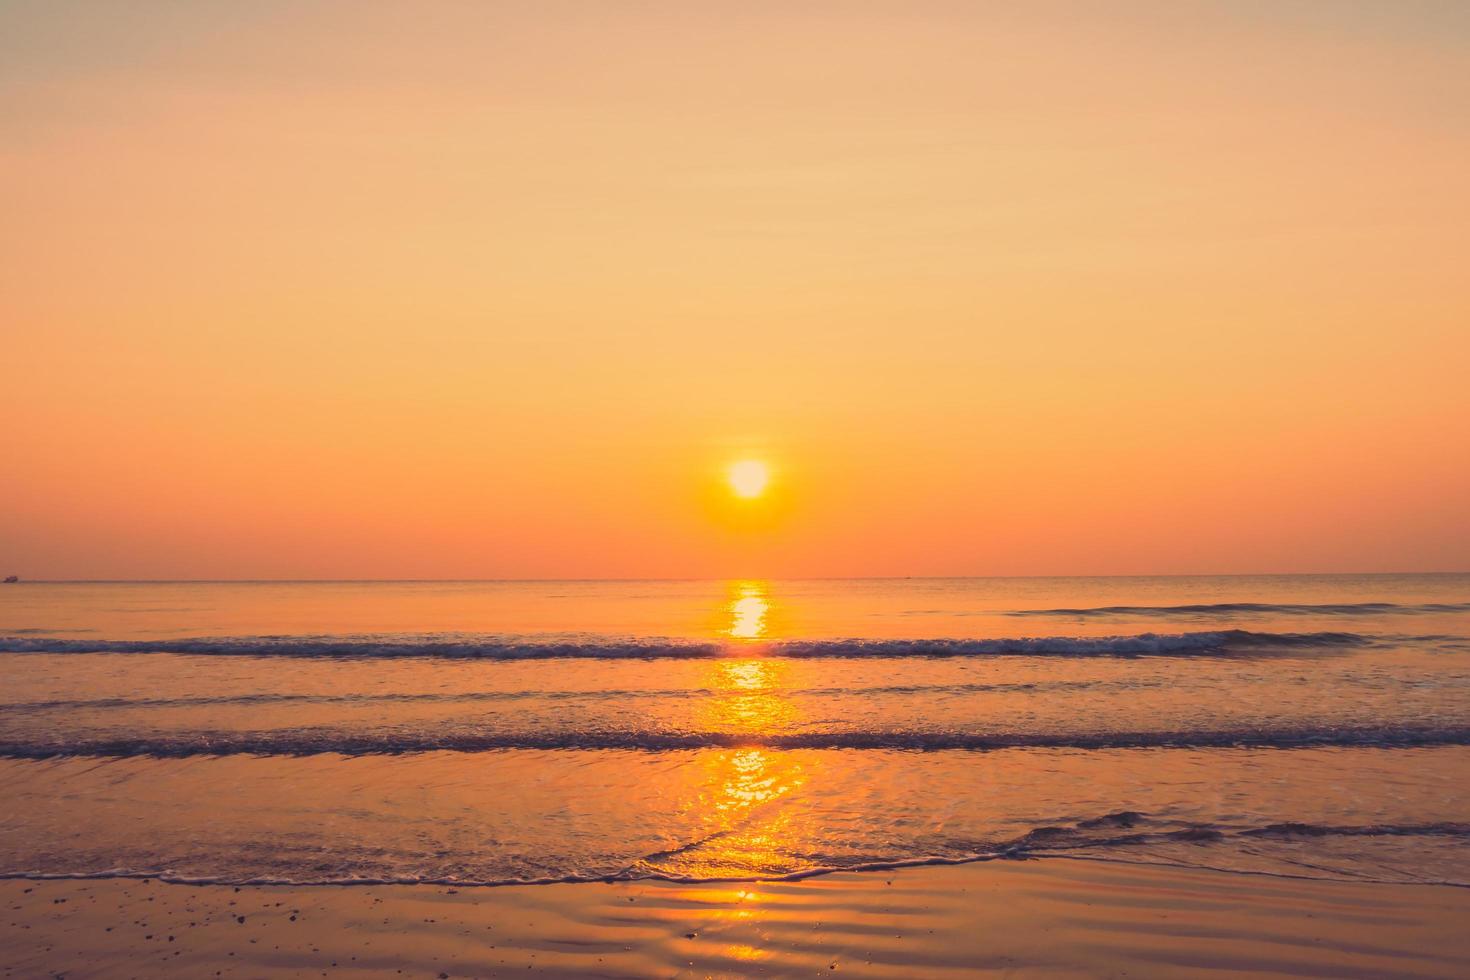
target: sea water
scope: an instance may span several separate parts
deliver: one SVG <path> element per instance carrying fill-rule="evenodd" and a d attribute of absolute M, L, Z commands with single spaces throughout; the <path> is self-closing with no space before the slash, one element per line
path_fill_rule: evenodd
<path fill-rule="evenodd" d="M 654 877 L 703 880 L 799 876 L 833 870 L 996 859 L 1082 859 L 1165 863 L 1251 873 L 1470 885 L 1470 575 L 1386 575 L 795 581 L 30 583 L 0 586 L 0 874 L 7 876 L 152 876 L 179 881 L 340 883 L 433 881 L 470 884 Z"/>

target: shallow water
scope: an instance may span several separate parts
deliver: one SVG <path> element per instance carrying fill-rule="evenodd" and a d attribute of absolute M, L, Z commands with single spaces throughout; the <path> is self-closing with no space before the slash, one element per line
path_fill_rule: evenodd
<path fill-rule="evenodd" d="M 618 877 L 770 877 L 905 863 L 1066 854 L 1318 877 L 1470 883 L 1470 575 L 779 582 L 305 583 L 28 583 L 0 588 L 0 872 L 10 875 L 147 874 L 194 880 L 503 882 Z"/>

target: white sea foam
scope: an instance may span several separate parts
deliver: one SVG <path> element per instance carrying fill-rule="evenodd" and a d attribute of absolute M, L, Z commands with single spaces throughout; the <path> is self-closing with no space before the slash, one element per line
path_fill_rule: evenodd
<path fill-rule="evenodd" d="M 983 751 L 1036 748 L 1106 749 L 1251 747 L 1285 749 L 1339 746 L 1394 748 L 1470 744 L 1470 727 L 1449 725 L 1375 725 L 1323 726 L 1285 725 L 1274 727 L 1079 732 L 849 729 L 768 734 L 650 729 L 610 729 L 467 732 L 436 729 L 365 732 L 313 729 L 164 733 L 132 737 L 52 736 L 43 732 L 29 739 L 0 738 L 0 757 L 34 759 L 81 756 L 116 758 L 134 757 L 175 758 L 240 755 L 273 756 L 339 755 L 350 756 L 435 752 L 485 752 L 510 749 L 561 750 L 624 750 L 655 752 L 725 748 L 889 750 L 920 751 Z"/>
<path fill-rule="evenodd" d="M 1253 651 L 1360 646 L 1374 641 L 1373 637 L 1348 632 L 1276 633 L 1232 629 L 1164 634 L 1154 633 L 1093 637 L 939 638 L 782 640 L 759 643 L 731 643 L 657 638 L 569 640 L 451 634 L 415 635 L 284 635 L 163 639 L 119 639 L 0 635 L 0 653 L 164 653 L 209 655 L 363 658 L 429 657 L 495 660 L 713 658 L 744 652 L 790 658 L 1053 656 L 1058 657 L 1222 656 Z"/>

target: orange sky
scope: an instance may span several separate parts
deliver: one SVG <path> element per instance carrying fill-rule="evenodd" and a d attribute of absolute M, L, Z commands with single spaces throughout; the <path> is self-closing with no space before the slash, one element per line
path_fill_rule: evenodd
<path fill-rule="evenodd" d="M 1470 569 L 1470 6 L 1459 2 L 983 3 L 47 3 L 0 6 L 0 571 L 31 577 L 482 577 L 1124 573 Z M 775 476 L 765 497 L 740 503 L 719 483 L 723 466 L 747 455 L 768 460 Z"/>

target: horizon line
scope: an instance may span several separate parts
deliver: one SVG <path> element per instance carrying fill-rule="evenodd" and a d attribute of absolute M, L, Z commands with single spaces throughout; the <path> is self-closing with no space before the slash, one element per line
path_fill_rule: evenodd
<path fill-rule="evenodd" d="M 19 579 L 9 585 L 34 584 L 421 584 L 478 583 L 519 584 L 552 583 L 781 581 L 789 582 L 886 581 L 954 581 L 977 580 L 1217 578 L 1365 577 L 1378 576 L 1470 576 L 1468 570 L 1399 571 L 1207 572 L 1071 574 L 883 575 L 851 576 L 733 576 L 524 577 L 366 578 L 75 578 Z"/>

